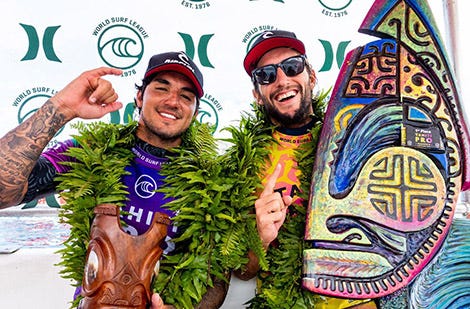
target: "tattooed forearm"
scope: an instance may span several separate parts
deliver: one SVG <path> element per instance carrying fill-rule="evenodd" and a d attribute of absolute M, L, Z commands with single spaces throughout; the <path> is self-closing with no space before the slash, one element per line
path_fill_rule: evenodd
<path fill-rule="evenodd" d="M 0 208 L 15 205 L 21 202 L 23 196 L 27 189 L 27 185 L 28 177 L 32 170 L 41 153 L 49 142 L 60 128 L 67 122 L 63 114 L 59 113 L 52 102 L 48 100 L 35 114 L 5 135 L 0 140 Z"/>

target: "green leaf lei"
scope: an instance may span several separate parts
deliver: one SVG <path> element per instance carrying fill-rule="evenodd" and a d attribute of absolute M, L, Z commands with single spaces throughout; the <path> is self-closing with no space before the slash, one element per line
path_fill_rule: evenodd
<path fill-rule="evenodd" d="M 186 144 L 176 150 L 178 156 L 162 169 L 162 174 L 167 175 L 167 185 L 162 191 L 168 196 L 176 198 L 166 206 L 179 213 L 173 220 L 182 233 L 180 237 L 174 240 L 178 252 L 161 260 L 160 272 L 154 285 L 155 291 L 160 293 L 166 304 L 172 304 L 178 308 L 192 308 L 200 302 L 208 287 L 213 285 L 213 276 L 226 281 L 228 271 L 243 269 L 247 262 L 247 253 L 250 249 L 258 256 L 261 269 L 268 272 L 261 272 L 259 277 L 263 283 L 256 296 L 250 302 L 251 308 L 311 308 L 318 297 L 301 289 L 302 252 L 305 245 L 303 238 L 305 226 L 306 207 L 296 207 L 291 211 L 278 235 L 279 247 L 270 249 L 266 254 L 263 248 L 256 227 L 256 219 L 254 213 L 255 192 L 262 188 L 260 175 L 268 157 L 270 145 L 276 141 L 272 138 L 273 128 L 262 109 L 253 103 L 253 113 L 244 113 L 237 127 L 231 126 L 224 129 L 231 133 L 231 137 L 223 140 L 231 145 L 223 154 L 217 156 L 214 144 L 209 131 L 187 140 L 199 142 L 197 147 Z M 326 94 L 322 94 L 314 103 L 314 111 L 318 121 L 312 129 L 313 140 L 301 148 L 296 154 L 301 172 L 301 182 L 304 201 L 308 201 L 310 178 L 315 156 L 316 145 L 321 128 Z M 188 131 L 190 135 L 196 136 L 192 127 Z"/>
<path fill-rule="evenodd" d="M 181 147 L 173 149 L 176 155 L 162 169 L 166 185 L 160 190 L 175 200 L 165 205 L 178 213 L 173 220 L 183 234 L 173 240 L 177 246 L 174 254 L 164 257 L 161 261 L 159 274 L 153 285 L 154 290 L 159 292 L 166 303 L 174 305 L 178 308 L 191 308 L 198 304 L 215 277 L 226 280 L 226 275 L 233 269 L 240 269 L 248 262 L 246 251 L 251 249 L 260 255 L 264 253 L 256 229 L 254 216 L 252 212 L 255 198 L 254 191 L 260 184 L 258 173 L 266 153 L 266 147 L 272 139 L 263 124 L 251 121 L 248 116 L 240 122 L 241 132 L 239 136 L 226 141 L 234 143 L 223 155 L 218 155 L 215 140 L 208 126 L 195 121 L 185 133 Z M 70 171 L 57 177 L 58 188 L 66 202 L 60 213 L 61 221 L 70 225 L 71 232 L 62 249 L 58 251 L 61 255 L 62 277 L 73 280 L 75 287 L 82 283 L 86 253 L 89 240 L 94 207 L 101 203 L 115 203 L 121 207 L 126 199 L 127 189 L 120 180 L 125 173 L 124 169 L 134 157 L 131 149 L 135 142 L 136 123 L 118 125 L 96 122 L 88 125 L 77 123 L 78 134 L 73 136 L 79 147 L 72 147 L 66 153 L 76 160 L 62 164 L 72 167 Z M 80 296 L 72 303 L 71 308 L 78 307 Z M 236 132 L 236 128 L 232 127 L 227 130 Z"/>
<path fill-rule="evenodd" d="M 93 218 L 93 210 L 95 206 L 104 203 L 113 203 L 119 206 L 123 205 L 126 199 L 127 189 L 120 179 L 125 173 L 124 169 L 130 162 L 134 156 L 130 148 L 134 145 L 136 122 L 128 125 L 114 125 L 101 122 L 97 122 L 86 125 L 80 122 L 73 126 L 78 130 L 79 134 L 73 136 L 80 147 L 72 147 L 67 150 L 67 154 L 77 160 L 73 162 L 66 162 L 62 164 L 70 166 L 71 170 L 56 177 L 59 182 L 58 189 L 66 202 L 61 208 L 59 215 L 60 220 L 70 225 L 70 234 L 63 247 L 58 252 L 62 258 L 58 265 L 62 267 L 60 273 L 63 278 L 71 279 L 75 286 L 80 286 L 83 277 L 87 247 L 90 239 L 90 229 Z M 80 296 L 71 303 L 71 308 L 77 307 L 81 298 Z"/>
<path fill-rule="evenodd" d="M 155 291 L 159 293 L 166 304 L 172 304 L 178 308 L 192 308 L 199 303 L 209 287 L 213 286 L 213 277 L 226 281 L 231 269 L 241 269 L 248 262 L 247 253 L 249 248 L 263 257 L 264 252 L 256 228 L 253 207 L 255 198 L 254 190 L 260 186 L 259 172 L 267 153 L 266 147 L 272 141 L 271 130 L 262 123 L 252 120 L 252 116 L 247 114 L 242 117 L 238 128 L 230 127 L 225 129 L 233 133 L 233 137 L 225 140 L 233 145 L 223 154 L 217 155 L 216 144 L 209 130 L 201 131 L 202 126 L 191 127 L 188 133 L 193 144 L 185 144 L 174 151 L 178 154 L 162 170 L 162 174 L 166 176 L 166 186 L 161 190 L 166 196 L 176 198 L 165 206 L 177 212 L 173 220 L 182 235 L 173 240 L 177 248 L 175 253 L 164 257 L 161 261 L 159 274 L 154 285 Z M 197 137 L 192 131 L 198 129 Z"/>
<path fill-rule="evenodd" d="M 255 297 L 249 301 L 249 308 L 313 308 L 321 296 L 316 295 L 301 288 L 302 274 L 303 250 L 308 247 L 308 243 L 304 241 L 307 205 L 291 205 L 284 223 L 279 231 L 277 239 L 278 245 L 270 247 L 266 255 L 268 266 L 267 271 L 259 271 L 258 276 L 259 283 Z M 300 178 L 301 190 L 300 197 L 307 203 L 309 199 L 311 176 L 314 164 L 317 145 L 323 122 L 322 121 L 329 91 L 321 93 L 313 102 L 314 115 L 317 120 L 311 131 L 313 141 L 301 145 L 294 154 L 301 174 Z"/>
<path fill-rule="evenodd" d="M 262 111 L 253 103 L 254 114 L 243 113 L 238 127 L 232 126 L 225 129 L 231 133 L 231 138 L 223 139 L 231 145 L 222 155 L 218 155 L 215 141 L 208 126 L 194 121 L 183 137 L 183 145 L 172 150 L 177 154 L 162 169 L 166 185 L 159 190 L 174 199 L 165 206 L 178 213 L 172 220 L 182 234 L 173 240 L 177 248 L 173 254 L 166 256 L 161 260 L 159 274 L 153 284 L 153 289 L 160 294 L 166 304 L 172 304 L 178 308 L 192 308 L 200 302 L 208 287 L 212 286 L 214 277 L 225 280 L 229 271 L 242 269 L 247 263 L 247 251 L 252 250 L 259 258 L 261 268 L 270 273 L 262 272 L 258 277 L 263 283 L 250 303 L 251 308 L 310 308 L 315 301 L 315 295 L 300 289 L 304 230 L 306 208 L 297 207 L 290 213 L 278 235 L 279 247 L 264 251 L 256 229 L 256 221 L 253 208 L 257 190 L 261 188 L 261 180 L 259 176 L 269 154 L 269 145 L 274 142 L 272 136 L 273 128 Z M 131 148 L 134 144 L 136 123 L 117 125 L 98 122 L 87 125 L 77 124 L 79 134 L 74 137 L 80 147 L 68 149 L 68 154 L 78 161 L 65 163 L 71 167 L 70 171 L 57 177 L 62 196 L 66 201 L 60 214 L 61 220 L 71 226 L 70 236 L 58 252 L 62 255 L 61 272 L 62 277 L 73 280 L 78 287 L 82 282 L 85 259 L 94 207 L 101 203 L 115 203 L 121 207 L 126 199 L 127 189 L 120 180 L 133 157 Z M 305 200 L 308 200 L 309 183 L 317 140 L 321 126 L 320 120 L 312 130 L 314 140 L 297 154 L 302 177 L 301 182 Z M 315 114 L 322 117 L 325 95 L 314 102 Z M 72 309 L 78 305 L 80 297 L 71 304 Z"/>

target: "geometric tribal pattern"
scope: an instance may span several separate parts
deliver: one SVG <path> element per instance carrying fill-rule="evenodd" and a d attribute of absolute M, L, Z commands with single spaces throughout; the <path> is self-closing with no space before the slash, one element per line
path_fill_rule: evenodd
<path fill-rule="evenodd" d="M 459 193 L 462 187 L 469 187 L 470 183 L 468 172 L 469 152 L 468 133 L 451 68 L 427 2 L 423 0 L 376 0 L 360 27 L 360 31 L 382 38 L 350 51 L 342 66 L 327 109 L 317 151 L 312 179 L 310 203 L 308 207 L 305 237 L 312 245 L 304 251 L 303 286 L 314 293 L 347 298 L 374 298 L 389 295 L 408 285 L 438 252 L 444 241 L 451 225 Z"/>

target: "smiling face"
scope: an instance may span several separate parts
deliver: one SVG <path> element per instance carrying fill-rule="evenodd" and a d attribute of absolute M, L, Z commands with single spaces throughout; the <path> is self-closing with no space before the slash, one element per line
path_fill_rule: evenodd
<path fill-rule="evenodd" d="M 196 91 L 194 86 L 185 75 L 171 71 L 164 71 L 156 74 L 144 90 L 137 93 L 136 104 L 141 110 L 137 135 L 141 139 L 155 146 L 166 149 L 180 145 L 182 135 L 188 128 L 196 112 Z"/>
<path fill-rule="evenodd" d="M 278 66 L 276 79 L 273 83 L 266 85 L 256 85 L 253 94 L 258 104 L 264 105 L 267 112 L 272 122 L 277 125 L 284 127 L 291 128 L 301 127 L 310 121 L 309 115 L 313 114 L 312 101 L 312 89 L 314 88 L 316 80 L 313 69 L 310 74 L 306 66 L 303 72 L 295 76 L 289 77 Z M 257 64 L 257 68 L 271 64 L 277 64 L 288 58 L 300 54 L 293 49 L 281 47 L 271 50 L 264 54 Z"/>

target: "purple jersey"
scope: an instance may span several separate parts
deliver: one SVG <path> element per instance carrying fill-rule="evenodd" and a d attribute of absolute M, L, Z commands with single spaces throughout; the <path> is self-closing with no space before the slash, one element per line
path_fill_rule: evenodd
<path fill-rule="evenodd" d="M 131 149 L 135 155 L 134 159 L 126 169 L 131 174 L 123 176 L 122 180 L 129 190 L 128 198 L 122 210 L 128 214 L 120 216 L 127 225 L 123 229 L 128 233 L 132 235 L 137 235 L 145 233 L 148 229 L 152 221 L 155 212 L 161 212 L 173 217 L 175 213 L 165 208 L 164 205 L 171 200 L 164 197 L 163 193 L 155 192 L 163 183 L 164 178 L 160 173 L 162 165 L 168 163 L 168 158 L 157 157 L 146 152 L 136 146 Z M 42 155 L 51 162 L 60 174 L 67 171 L 71 168 L 59 163 L 72 160 L 64 153 L 68 148 L 76 146 L 73 140 L 67 140 L 44 152 Z M 170 241 L 176 234 L 176 227 L 170 225 L 168 229 L 168 234 L 164 248 L 164 254 L 167 254 L 174 249 L 174 244 Z"/>

